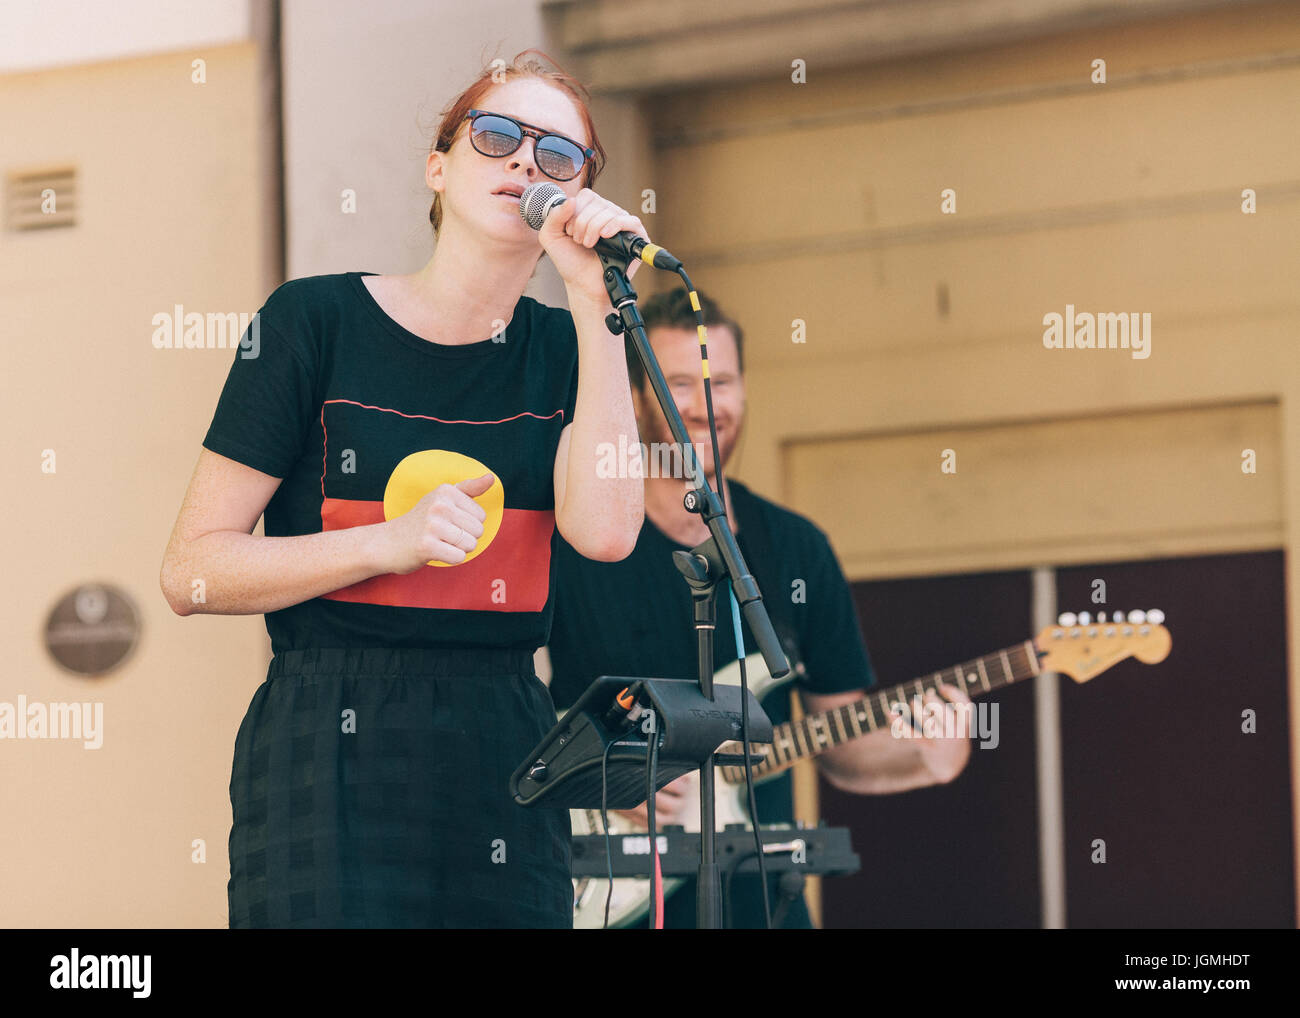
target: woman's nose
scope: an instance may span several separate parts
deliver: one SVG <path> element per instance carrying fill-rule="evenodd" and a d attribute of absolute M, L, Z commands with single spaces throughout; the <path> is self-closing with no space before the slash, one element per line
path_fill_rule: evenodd
<path fill-rule="evenodd" d="M 530 174 L 536 170 L 535 150 L 536 140 L 530 137 L 525 137 L 517 150 L 509 156 L 508 163 L 511 168 L 523 166 Z"/>

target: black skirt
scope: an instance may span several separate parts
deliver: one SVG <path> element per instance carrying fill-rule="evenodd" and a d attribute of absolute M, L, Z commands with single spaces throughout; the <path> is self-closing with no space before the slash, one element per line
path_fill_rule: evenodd
<path fill-rule="evenodd" d="M 532 653 L 517 651 L 440 651 L 397 649 L 316 649 L 276 654 L 237 733 L 230 787 L 233 821 L 230 837 L 229 921 L 231 928 L 572 928 L 569 811 L 516 805 L 508 793 L 508 778 L 555 722 L 550 693 L 533 672 Z"/>

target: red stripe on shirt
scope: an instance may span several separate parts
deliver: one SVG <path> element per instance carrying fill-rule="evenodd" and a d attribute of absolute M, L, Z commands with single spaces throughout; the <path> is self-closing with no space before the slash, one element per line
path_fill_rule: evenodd
<path fill-rule="evenodd" d="M 325 599 L 355 603 L 408 607 L 506 612 L 541 612 L 549 594 L 550 544 L 554 526 L 554 512 L 505 508 L 501 525 L 490 546 L 473 560 L 451 567 L 425 566 L 407 575 L 389 574 L 379 575 L 324 595 Z M 329 531 L 384 522 L 383 502 L 325 498 L 321 510 L 323 530 Z"/>

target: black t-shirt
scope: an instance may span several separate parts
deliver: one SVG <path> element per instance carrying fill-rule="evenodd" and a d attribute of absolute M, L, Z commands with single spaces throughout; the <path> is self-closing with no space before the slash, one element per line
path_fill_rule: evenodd
<path fill-rule="evenodd" d="M 550 690 L 557 707 L 568 708 L 597 676 L 612 675 L 696 679 L 696 647 L 690 591 L 672 562 L 672 552 L 688 547 L 672 540 L 646 519 L 632 555 L 620 562 L 603 563 L 583 558 L 561 539 L 556 548 L 555 614 L 548 648 L 553 672 Z M 737 540 L 779 634 L 792 633 L 807 671 L 801 687 L 811 692 L 827 694 L 872 687 L 875 679 L 849 588 L 825 534 L 812 522 L 757 495 L 738 481 L 728 480 L 737 524 Z M 755 796 L 761 823 L 790 823 L 793 819 L 792 784 L 789 772 L 755 786 Z M 719 670 L 737 659 L 729 598 L 719 596 L 714 667 Z M 737 926 L 761 925 L 762 905 L 756 879 L 743 896 L 739 877 L 733 903 Z M 690 881 L 666 903 L 666 925 L 690 926 L 695 882 Z M 774 725 L 789 721 L 789 684 L 769 692 L 761 704 Z M 746 624 L 742 621 L 746 655 L 758 650 Z"/>
<path fill-rule="evenodd" d="M 484 340 L 457 346 L 432 343 L 405 329 L 384 312 L 361 280 L 372 273 L 352 272 L 287 281 L 266 302 L 236 353 L 203 447 L 283 480 L 265 509 L 265 536 L 292 536 L 373 524 L 401 514 L 439 483 L 451 483 L 491 472 L 498 481 L 479 502 L 490 511 L 477 552 L 462 564 L 430 566 L 405 575 L 384 574 L 266 615 L 273 652 L 312 647 L 535 648 L 546 641 L 552 607 L 550 596 L 555 544 L 553 468 L 560 432 L 574 418 L 579 353 L 571 314 L 522 296 L 505 331 L 484 322 Z"/>

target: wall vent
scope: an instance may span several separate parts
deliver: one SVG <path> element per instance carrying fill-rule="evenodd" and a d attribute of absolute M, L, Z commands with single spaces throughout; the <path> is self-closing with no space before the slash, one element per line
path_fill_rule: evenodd
<path fill-rule="evenodd" d="M 77 175 L 75 167 L 65 166 L 45 169 L 11 172 L 6 180 L 5 199 L 7 229 L 14 231 L 25 231 L 75 225 L 77 217 Z"/>

